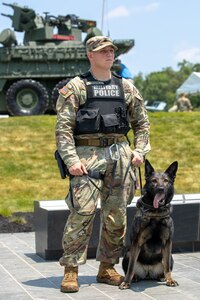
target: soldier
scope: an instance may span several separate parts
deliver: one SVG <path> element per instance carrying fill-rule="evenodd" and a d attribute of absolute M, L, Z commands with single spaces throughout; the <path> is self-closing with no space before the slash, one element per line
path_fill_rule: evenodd
<path fill-rule="evenodd" d="M 97 278 L 97 282 L 113 285 L 119 285 L 124 278 L 115 270 L 114 265 L 118 263 L 124 243 L 126 228 L 126 206 L 131 203 L 134 196 L 136 176 L 135 167 L 139 167 L 143 163 L 145 154 L 150 150 L 149 137 L 149 122 L 142 98 L 139 92 L 131 82 L 110 71 L 114 61 L 114 52 L 117 48 L 109 37 L 97 36 L 89 39 L 86 44 L 87 53 L 90 64 L 90 69 L 87 73 L 70 80 L 59 92 L 59 97 L 57 103 L 57 115 L 56 132 L 57 148 L 70 174 L 70 188 L 66 200 L 70 213 L 63 234 L 63 255 L 60 259 L 60 264 L 65 267 L 64 276 L 61 285 L 61 291 L 65 293 L 70 292 L 75 292 L 79 291 L 78 278 L 78 265 L 86 263 L 87 251 L 98 201 L 100 200 L 101 208 L 100 212 L 101 216 L 100 235 L 96 258 L 100 263 Z M 134 150 L 131 149 L 125 137 L 130 129 L 129 123 L 134 131 Z"/>
<path fill-rule="evenodd" d="M 183 112 L 184 111 L 188 111 L 188 112 L 192 111 L 193 108 L 189 99 L 187 96 L 187 94 L 183 93 L 182 93 L 180 97 L 177 101 L 177 111 Z"/>

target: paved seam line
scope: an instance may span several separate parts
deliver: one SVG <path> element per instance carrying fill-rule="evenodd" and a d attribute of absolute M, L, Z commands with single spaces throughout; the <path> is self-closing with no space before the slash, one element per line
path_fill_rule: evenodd
<path fill-rule="evenodd" d="M 59 288 L 59 286 L 58 286 L 53 282 L 48 279 L 39 271 L 31 265 L 28 263 L 21 257 L 15 252 L 7 246 L 5 245 L 6 248 L 10 251 L 22 261 L 31 268 L 39 274 L 41 275 L 41 277 L 45 278 L 48 282 L 54 286 L 54 287 Z M 74 299 L 69 296 L 69 295 L 65 295 L 69 297 L 68 298 L 73 300 Z M 34 297 L 33 299 L 35 299 Z"/>
<path fill-rule="evenodd" d="M 29 292 L 24 288 L 22 284 L 21 284 L 14 278 L 12 274 L 8 272 L 2 264 L 0 265 L 7 274 L 21 287 L 31 298 L 32 299 L 34 300 L 36 298 L 33 298 Z"/>
<path fill-rule="evenodd" d="M 194 270 L 198 272 L 200 272 L 200 270 L 196 268 L 192 267 L 188 265 L 186 265 L 182 263 L 176 261 L 175 264 L 179 264 L 180 265 Z"/>

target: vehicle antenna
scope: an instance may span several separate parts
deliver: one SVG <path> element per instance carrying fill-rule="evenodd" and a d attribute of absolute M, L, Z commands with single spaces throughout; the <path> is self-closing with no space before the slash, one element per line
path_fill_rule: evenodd
<path fill-rule="evenodd" d="M 102 34 L 103 32 L 104 18 L 104 12 L 105 4 L 105 0 L 102 0 L 102 17 L 101 28 Z"/>

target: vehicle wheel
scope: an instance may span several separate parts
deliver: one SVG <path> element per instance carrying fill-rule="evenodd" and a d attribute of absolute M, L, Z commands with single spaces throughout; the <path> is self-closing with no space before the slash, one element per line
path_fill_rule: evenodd
<path fill-rule="evenodd" d="M 67 78 L 69 79 L 65 79 L 57 83 L 53 89 L 52 92 L 51 96 L 52 106 L 55 112 L 56 110 L 56 104 L 59 94 L 59 89 L 60 89 L 69 82 L 71 78 Z"/>
<path fill-rule="evenodd" d="M 36 81 L 29 79 L 25 79 L 27 80 L 21 80 L 14 83 L 10 86 L 6 94 L 6 100 L 7 108 L 10 114 L 14 116 L 23 116 L 44 114 L 44 113 L 48 107 L 49 101 L 49 97 L 46 88 L 40 83 Z"/>

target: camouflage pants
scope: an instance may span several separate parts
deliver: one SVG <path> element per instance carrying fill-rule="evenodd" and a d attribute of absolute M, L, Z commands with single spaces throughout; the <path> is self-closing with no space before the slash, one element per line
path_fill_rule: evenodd
<path fill-rule="evenodd" d="M 130 204 L 134 196 L 135 188 L 135 167 L 127 168 L 130 162 L 132 155 L 132 151 L 127 142 L 119 143 L 119 147 L 120 159 L 117 161 L 113 177 L 113 171 L 114 161 L 110 158 L 109 148 L 91 147 L 77 147 L 77 152 L 82 162 L 86 165 L 87 169 L 95 169 L 105 174 L 104 179 L 92 179 L 101 191 L 101 192 L 91 183 L 87 176 L 75 177 L 71 178 L 71 192 L 67 195 L 66 200 L 68 206 L 70 210 L 70 214 L 66 223 L 63 235 L 63 245 L 64 253 L 60 260 L 60 265 L 71 265 L 75 266 L 86 262 L 88 245 L 92 231 L 96 208 L 100 201 L 100 235 L 96 260 L 111 263 L 118 263 L 124 243 L 126 230 L 126 210 L 127 204 Z"/>

